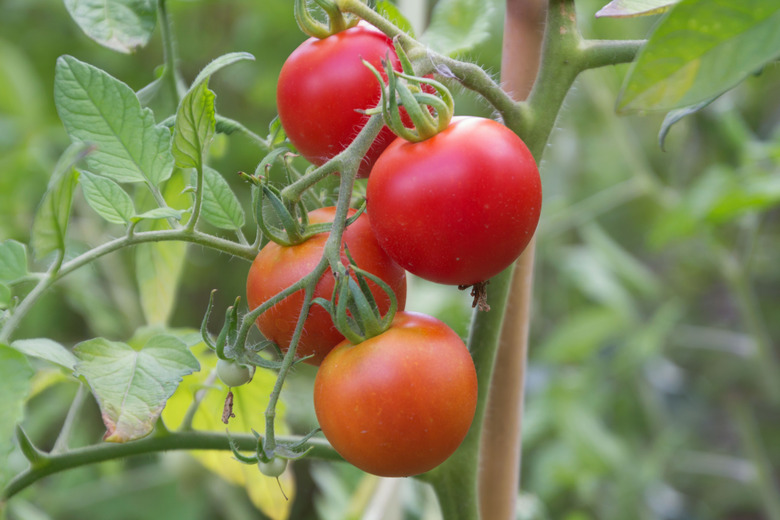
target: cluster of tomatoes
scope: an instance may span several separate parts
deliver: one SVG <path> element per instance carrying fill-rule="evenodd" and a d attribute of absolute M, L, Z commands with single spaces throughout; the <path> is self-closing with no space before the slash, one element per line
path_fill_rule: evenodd
<path fill-rule="evenodd" d="M 295 351 L 317 367 L 313 402 L 323 434 L 345 460 L 370 473 L 385 476 L 408 476 L 425 472 L 444 462 L 464 440 L 473 419 L 477 400 L 477 378 L 473 361 L 461 337 L 437 319 L 403 310 L 406 297 L 406 271 L 438 283 L 466 286 L 482 283 L 509 266 L 528 244 L 537 224 L 541 203 L 541 185 L 535 161 L 519 137 L 499 123 L 479 117 L 456 117 L 443 132 L 420 142 L 408 142 L 384 127 L 361 163 L 358 175 L 367 178 L 367 210 L 346 228 L 342 239 L 356 266 L 380 278 L 392 289 L 399 309 L 388 329 L 355 345 L 343 337 L 324 308 L 311 306 Z M 380 61 L 389 57 L 395 70 L 401 70 L 391 39 L 363 23 L 323 39 L 310 38 L 290 55 L 280 73 L 277 94 L 279 116 L 288 137 L 302 156 L 319 166 L 346 148 L 369 117 L 360 111 L 377 106 L 382 88 L 362 59 L 381 69 Z M 248 273 L 247 302 L 253 309 L 310 273 L 321 259 L 328 233 L 321 233 L 293 246 L 268 243 L 258 254 Z M 261 333 L 287 351 L 305 299 L 302 291 L 298 291 L 267 310 L 256 321 Z M 319 279 L 314 297 L 331 298 L 335 282 L 330 270 Z M 390 296 L 375 284 L 369 284 L 380 313 L 386 313 L 391 306 Z M 310 223 L 332 222 L 336 208 L 318 208 L 307 215 Z"/>

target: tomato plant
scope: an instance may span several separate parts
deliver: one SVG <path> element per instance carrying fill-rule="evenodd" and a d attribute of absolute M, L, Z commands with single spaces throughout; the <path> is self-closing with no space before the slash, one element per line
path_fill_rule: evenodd
<path fill-rule="evenodd" d="M 247 280 L 247 300 L 250 308 L 255 308 L 279 292 L 311 272 L 321 259 L 328 233 L 321 233 L 297 245 L 282 246 L 270 241 L 259 253 L 250 268 Z M 389 258 L 379 246 L 372 232 L 368 215 L 364 213 L 344 231 L 343 240 L 357 266 L 379 277 L 390 285 L 397 299 L 399 308 L 403 308 L 406 297 L 406 279 L 404 270 Z M 317 366 L 329 351 L 344 338 L 335 327 L 329 314 L 324 308 L 316 305 L 311 307 L 296 351 L 299 356 L 314 356 L 306 361 Z M 288 348 L 294 332 L 304 298 L 303 291 L 298 291 L 270 308 L 257 319 L 257 326 L 264 335 L 284 350 Z M 331 299 L 335 281 L 329 269 L 320 279 L 313 296 Z M 331 222 L 334 218 L 335 207 L 316 209 L 308 214 L 309 223 Z M 379 287 L 368 281 L 381 312 L 386 312 L 390 305 L 390 298 Z M 348 260 L 343 253 L 343 261 Z"/>
<path fill-rule="evenodd" d="M 487 280 L 510 265 L 526 247 L 536 229 L 541 207 L 541 180 L 533 157 L 521 139 L 506 127 L 492 120 L 473 117 L 456 117 L 443 132 L 418 143 L 398 139 L 385 150 L 374 166 L 367 188 L 367 206 L 372 215 L 372 226 L 381 245 L 392 258 L 411 273 L 438 283 L 469 286 Z"/>
<path fill-rule="evenodd" d="M 256 367 L 242 365 L 230 360 L 219 359 L 216 366 L 217 374 L 220 380 L 228 387 L 235 387 L 243 385 L 251 381 Z"/>
<path fill-rule="evenodd" d="M 463 342 L 454 331 L 437 319 L 417 313 L 399 312 L 388 331 L 355 345 L 346 341 L 337 346 L 324 360 L 315 378 L 314 401 L 315 409 L 322 431 L 334 447 L 347 461 L 368 472 L 383 476 L 407 476 L 419 474 L 434 468 L 448 458 L 463 440 L 473 419 L 477 395 L 477 382 L 474 364 Z"/>
<path fill-rule="evenodd" d="M 357 111 L 374 108 L 380 100 L 380 88 L 371 71 L 362 63 L 364 59 L 381 70 L 380 61 L 388 57 L 397 71 L 401 69 L 391 39 L 367 24 L 356 26 L 323 39 L 311 38 L 302 43 L 286 60 L 280 72 L 277 88 L 277 106 L 280 120 L 289 139 L 303 156 L 316 165 L 320 165 L 343 150 L 353 139 L 369 117 Z M 361 163 L 358 175 L 366 178 L 376 158 L 396 136 L 384 126 Z"/>
<path fill-rule="evenodd" d="M 775 350 L 771 282 L 779 279 L 769 238 L 776 236 L 777 111 L 775 62 L 780 44 L 771 34 L 780 13 L 777 0 L 711 3 L 704 0 L 612 0 L 596 18 L 663 13 L 647 40 L 612 40 L 616 27 L 580 21 L 595 5 L 574 0 L 459 2 L 387 2 L 348 0 L 237 3 L 203 11 L 199 31 L 173 31 L 177 2 L 102 2 L 127 9 L 83 9 L 83 2 L 65 2 L 66 9 L 89 38 L 72 38 L 72 30 L 32 31 L 16 21 L 36 16 L 36 2 L 17 2 L 0 21 L 0 206 L 10 218 L 1 218 L 0 289 L 0 517 L 103 518 L 106 510 L 157 504 L 139 517 L 241 514 L 248 501 L 233 494 L 196 492 L 212 479 L 191 478 L 186 507 L 162 511 L 159 500 L 122 496 L 139 475 L 174 469 L 161 483 L 181 477 L 180 463 L 161 467 L 151 453 L 200 449 L 201 466 L 245 481 L 252 503 L 273 519 L 347 510 L 354 516 L 430 516 L 406 507 L 423 497 L 418 482 L 433 487 L 443 519 L 460 520 L 590 516 L 601 519 L 738 517 L 780 518 L 772 412 L 780 402 L 780 369 Z M 473 286 L 481 308 L 471 316 L 468 346 L 433 318 L 388 309 L 387 294 L 405 301 L 404 270 L 393 258 L 431 281 Z M 308 493 L 335 472 L 328 464 L 284 466 L 304 456 L 346 465 L 344 459 L 377 475 L 421 475 L 403 482 L 402 499 L 386 504 L 386 482 L 356 481 L 354 468 L 338 468 L 358 490 L 347 505 L 346 493 Z M 621 71 L 627 72 L 616 106 L 622 111 L 671 110 L 659 125 L 661 142 L 683 116 L 691 139 L 661 154 L 643 153 L 648 120 L 612 118 L 610 94 Z M 81 501 L 69 477 L 30 487 L 57 472 L 136 454 L 132 471 L 108 484 L 102 468 L 79 474 Z M 552 211 L 535 269 L 533 247 L 526 246 L 539 218 L 541 183 L 533 160 L 545 158 Z M 412 303 L 460 327 L 465 309 L 442 305 L 429 285 L 419 285 Z M 311 37 L 288 59 L 279 82 L 278 108 L 268 93 L 268 72 L 286 59 L 271 52 L 302 40 L 281 11 Z M 333 222 L 306 233 L 285 210 L 303 203 L 314 209 L 334 185 L 332 208 L 312 213 L 312 222 Z M 235 293 L 224 313 L 215 312 L 214 291 L 232 287 L 246 282 L 252 311 L 246 312 Z M 345 217 L 371 167 L 367 213 L 353 224 Z M 340 249 L 343 238 L 367 279 L 332 276 L 352 270 Z M 270 342 L 250 337 L 256 324 L 287 352 L 282 358 L 263 354 Z M 287 152 L 295 146 L 318 167 L 301 172 Z M 287 237 L 258 217 L 270 205 L 277 211 Z M 246 67 L 233 80 L 211 81 L 215 74 L 239 61 Z M 224 395 L 210 370 L 214 350 L 220 379 L 230 386 L 254 382 Z M 105 52 L 85 56 L 93 41 L 121 53 L 114 63 Z M 557 116 L 576 79 L 579 91 L 564 119 Z M 386 290 L 376 292 L 383 316 L 367 297 L 371 279 Z M 258 472 L 279 477 L 278 488 L 255 484 Z M 678 399 L 707 381 L 707 399 Z M 725 427 L 696 440 L 702 420 Z M 309 355 L 319 371 L 297 365 L 294 354 Z M 236 51 L 215 57 L 209 38 Z M 450 121 L 453 113 L 483 114 L 502 123 L 471 117 Z M 88 62 L 96 60 L 127 76 L 120 79 Z M 35 99 L 53 83 L 53 104 Z M 208 62 L 197 75 L 186 54 Z M 571 128 L 549 140 L 557 120 Z M 134 69 L 132 63 L 161 65 L 156 72 Z M 51 124 L 55 110 L 64 125 L 58 136 Z M 753 85 L 723 96 L 745 77 Z M 105 424 L 104 443 L 95 427 L 99 415 Z M 251 464 L 251 474 L 224 464 Z M 734 453 L 722 461 L 723 440 Z M 56 62 L 51 79 L 42 64 Z M 201 320 L 203 297 L 213 291 Z M 699 406 L 712 398 L 711 415 Z M 505 18 L 491 14 L 505 3 Z M 209 331 L 224 316 L 215 339 Z M 384 124 L 409 142 L 392 138 Z"/>

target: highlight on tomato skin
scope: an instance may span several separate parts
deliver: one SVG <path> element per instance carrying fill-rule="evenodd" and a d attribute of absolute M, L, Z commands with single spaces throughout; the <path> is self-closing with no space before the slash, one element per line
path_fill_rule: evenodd
<path fill-rule="evenodd" d="M 323 433 L 334 448 L 348 462 L 369 473 L 389 477 L 411 476 L 427 472 L 445 461 L 463 441 L 473 420 L 477 401 L 477 375 L 471 356 L 461 338 L 445 324 L 433 317 L 411 312 L 398 312 L 388 331 L 355 345 L 345 341 L 331 351 L 321 365 L 315 378 L 314 397 L 315 411 Z"/>
<path fill-rule="evenodd" d="M 255 308 L 312 272 L 322 257 L 328 233 L 320 233 L 297 245 L 285 246 L 270 242 L 263 247 L 251 265 L 247 278 L 247 300 L 250 310 Z M 343 241 L 358 266 L 385 281 L 391 288 L 396 297 L 399 309 L 403 310 L 406 300 L 406 273 L 382 250 L 372 232 L 369 216 L 364 212 L 344 230 Z M 305 361 L 313 365 L 319 365 L 329 351 L 345 338 L 336 328 L 328 312 L 320 305 L 313 305 L 305 321 L 296 352 L 297 357 L 312 356 Z M 256 323 L 262 334 L 286 352 L 292 339 L 304 300 L 303 290 L 291 294 L 259 316 Z M 314 298 L 331 299 L 335 281 L 329 268 L 321 277 L 315 288 Z M 311 224 L 332 222 L 335 215 L 335 207 L 318 208 L 307 214 Z M 367 280 L 382 315 L 390 308 L 390 297 L 373 282 Z M 348 263 L 348 258 L 342 248 L 342 262 Z M 356 210 L 350 210 L 349 215 L 353 215 Z"/>
<path fill-rule="evenodd" d="M 280 72 L 277 85 L 277 108 L 280 120 L 287 136 L 301 155 L 318 167 L 346 148 L 370 117 L 357 111 L 376 107 L 381 97 L 381 90 L 378 81 L 362 60 L 366 60 L 381 71 L 381 60 L 389 57 L 394 68 L 400 71 L 401 67 L 391 39 L 367 23 L 361 22 L 356 26 L 322 39 L 310 38 L 302 43 L 286 60 Z M 396 138 L 386 125 L 380 132 L 361 163 L 358 172 L 359 177 L 367 177 L 377 157 Z"/>
<path fill-rule="evenodd" d="M 535 160 L 521 139 L 508 128 L 493 120 L 476 117 L 455 117 L 444 131 L 424 141 L 414 143 L 398 138 L 384 151 L 375 164 L 367 185 L 367 210 L 372 216 L 372 227 L 380 244 L 393 259 L 409 272 L 427 280 L 443 284 L 469 286 L 488 280 L 512 264 L 528 245 L 538 225 L 542 201 L 542 184 Z"/>

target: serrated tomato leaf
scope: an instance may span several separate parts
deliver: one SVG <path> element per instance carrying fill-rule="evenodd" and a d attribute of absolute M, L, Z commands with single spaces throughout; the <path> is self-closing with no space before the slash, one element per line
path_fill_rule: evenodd
<path fill-rule="evenodd" d="M 110 442 L 125 442 L 144 437 L 151 432 L 167 401 L 175 391 L 184 376 L 199 370 L 199 362 L 180 339 L 169 335 L 152 336 L 139 351 L 124 343 L 98 338 L 80 343 L 73 349 L 77 357 L 76 372 L 86 380 L 97 400 L 107 429 L 103 439 Z"/>
<path fill-rule="evenodd" d="M 204 167 L 202 216 L 211 224 L 221 229 L 235 230 L 241 228 L 245 222 L 245 215 L 240 203 L 227 182 L 219 172 L 209 167 Z"/>
<path fill-rule="evenodd" d="M 129 223 L 135 212 L 132 200 L 126 191 L 119 184 L 108 178 L 98 176 L 82 170 L 79 176 L 79 183 L 81 184 L 83 193 L 89 205 L 102 217 L 111 223 L 122 224 Z"/>
<path fill-rule="evenodd" d="M 155 0 L 65 0 L 65 5 L 69 13 L 86 35 L 105 47 L 124 53 L 130 53 L 147 44 L 156 24 L 157 7 Z"/>
<path fill-rule="evenodd" d="M 133 90 L 127 85 L 94 66 L 84 63 L 70 56 L 62 56 L 57 60 L 54 91 L 55 103 L 59 116 L 73 141 L 94 143 L 98 149 L 87 158 L 90 169 L 117 182 L 147 182 L 156 186 L 170 177 L 174 163 L 171 151 L 171 132 L 165 126 L 156 124 L 152 110 L 142 107 Z"/>

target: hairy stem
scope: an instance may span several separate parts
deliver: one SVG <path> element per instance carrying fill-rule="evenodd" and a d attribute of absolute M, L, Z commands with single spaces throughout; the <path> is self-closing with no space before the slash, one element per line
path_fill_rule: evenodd
<path fill-rule="evenodd" d="M 303 331 L 303 326 L 310 309 L 313 296 L 315 282 L 306 288 L 304 294 L 304 300 L 289 348 L 285 355 L 266 408 L 265 416 L 266 420 L 266 430 L 265 447 L 266 455 L 272 457 L 276 446 L 275 425 L 276 407 L 281 394 L 284 382 L 295 360 L 296 349 Z"/>
<path fill-rule="evenodd" d="M 183 432 L 167 432 L 163 435 L 152 435 L 142 439 L 126 443 L 104 443 L 71 450 L 64 453 L 54 455 L 50 454 L 46 455 L 25 471 L 16 476 L 1 492 L 0 501 L 4 501 L 46 476 L 59 472 L 95 463 L 137 455 L 176 450 L 230 450 L 230 441 L 226 434 L 211 432 Z M 325 460 L 343 460 L 324 439 L 309 439 L 308 443 L 312 448 L 311 455 Z M 253 451 L 257 446 L 257 440 L 254 435 L 246 434 L 241 435 L 231 434 L 230 437 L 240 450 Z M 299 441 L 299 436 L 279 437 L 280 441 L 292 443 Z"/>
<path fill-rule="evenodd" d="M 517 494 L 519 486 L 523 405 L 533 276 L 535 242 L 534 238 L 515 264 L 496 357 L 494 373 L 490 383 L 483 435 L 480 451 L 479 478 L 480 513 L 482 518 L 509 519 L 515 516 Z M 547 0 L 511 0 L 507 2 L 502 55 L 502 87 L 517 100 L 524 100 L 532 89 L 540 63 Z M 525 126 L 523 120 L 504 117 L 509 128 L 518 131 Z M 528 107 L 524 103 L 517 106 Z"/>
<path fill-rule="evenodd" d="M 519 309 L 519 315 L 511 317 L 513 330 L 505 334 L 521 341 L 519 346 L 513 341 L 499 342 L 499 335 L 504 319 L 512 277 L 511 268 L 493 279 L 489 288 L 491 312 L 475 313 L 469 345 L 475 359 L 480 385 L 479 404 L 472 429 L 463 444 L 452 458 L 425 478 L 433 484 L 447 519 L 479 519 L 481 509 L 484 518 L 500 520 L 514 517 L 514 498 L 517 493 L 520 436 L 519 429 L 529 315 L 530 281 L 533 268 L 533 245 L 520 260 L 517 276 L 518 287 L 513 289 L 512 306 Z M 640 44 L 585 43 L 578 31 L 573 0 L 551 0 L 542 47 L 541 67 L 527 102 L 511 105 L 502 114 L 508 127 L 523 138 L 536 160 L 540 161 L 564 99 L 579 73 L 588 68 L 621 62 L 633 57 Z M 512 478 L 497 489 L 491 489 L 487 468 L 482 472 L 485 477 L 480 505 L 476 501 L 477 482 L 470 478 L 483 463 L 477 454 L 485 428 L 487 407 L 491 418 L 502 421 L 516 417 L 512 432 L 503 439 L 513 447 L 514 457 L 494 445 L 488 448 L 488 458 Z M 494 376 L 504 380 L 518 378 L 511 387 L 515 393 L 506 400 L 494 395 L 492 408 L 487 401 Z M 496 87 L 479 82 L 467 83 L 475 86 L 484 97 L 501 98 L 489 92 Z M 508 362 L 499 349 L 516 349 Z M 520 2 L 508 2 L 509 17 Z M 495 359 L 501 359 L 502 371 L 494 371 Z M 527 93 L 527 85 L 515 86 L 516 92 Z M 505 74 L 518 64 L 504 63 Z M 499 393 L 507 397 L 502 386 Z"/>
<path fill-rule="evenodd" d="M 173 35 L 172 24 L 169 16 L 167 10 L 166 0 L 158 0 L 158 14 L 161 30 L 163 49 L 163 57 L 165 66 L 163 74 L 172 99 L 177 106 L 180 102 L 182 95 L 179 86 L 183 84 L 178 66 L 178 62 L 175 39 Z"/>
<path fill-rule="evenodd" d="M 479 463 L 479 454 L 488 396 L 495 363 L 496 348 L 504 317 L 504 313 L 512 271 L 508 269 L 491 279 L 488 292 L 489 312 L 474 311 L 468 342 L 477 373 L 478 381 L 478 401 L 473 423 L 464 441 L 455 453 L 444 463 L 420 478 L 431 483 L 439 500 L 443 515 L 448 520 L 473 520 L 479 518 L 479 501 L 477 493 L 477 470 Z"/>
<path fill-rule="evenodd" d="M 179 228 L 175 230 L 163 230 L 132 233 L 105 243 L 78 256 L 64 263 L 55 271 L 50 270 L 47 274 L 39 279 L 37 284 L 24 298 L 5 323 L 0 331 L 0 342 L 8 342 L 21 321 L 38 299 L 49 287 L 62 278 L 75 270 L 96 260 L 102 256 L 126 247 L 148 242 L 167 241 L 178 241 L 189 242 L 233 255 L 250 261 L 254 259 L 256 252 L 253 247 L 240 244 L 214 236 L 199 232 Z M 55 266 L 60 264 L 56 261 Z"/>

